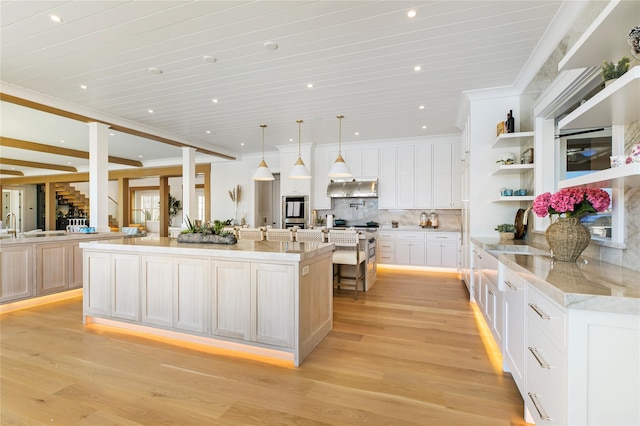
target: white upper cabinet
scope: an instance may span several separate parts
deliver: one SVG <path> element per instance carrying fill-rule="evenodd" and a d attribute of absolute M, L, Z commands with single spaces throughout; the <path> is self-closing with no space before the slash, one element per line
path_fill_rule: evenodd
<path fill-rule="evenodd" d="M 434 170 L 431 166 L 433 163 L 433 149 L 434 145 L 430 144 L 426 145 L 420 145 L 415 147 L 415 199 L 415 208 L 421 208 L 428 209 L 433 206 L 433 192 Z"/>
<path fill-rule="evenodd" d="M 415 181 L 414 146 L 397 147 L 397 150 L 397 206 L 399 208 L 406 208 L 410 209 L 415 207 Z"/>
<path fill-rule="evenodd" d="M 434 144 L 433 149 L 433 207 L 441 209 L 454 208 L 461 208 L 461 158 L 460 143 L 452 144 Z"/>
<path fill-rule="evenodd" d="M 343 156 L 350 171 L 351 171 L 354 179 L 364 178 L 362 179 L 375 179 L 379 177 L 379 148 L 372 148 L 360 149 L 354 148 L 343 151 Z"/>
<path fill-rule="evenodd" d="M 384 209 L 390 209 L 397 208 L 396 193 L 397 180 L 396 175 L 396 164 L 397 152 L 395 147 L 380 148 L 380 173 L 378 190 L 379 202 L 379 208 Z"/>

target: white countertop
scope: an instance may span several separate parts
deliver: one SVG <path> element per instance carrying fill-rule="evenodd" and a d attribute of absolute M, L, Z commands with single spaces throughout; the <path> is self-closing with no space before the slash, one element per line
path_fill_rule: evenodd
<path fill-rule="evenodd" d="M 75 241 L 83 241 L 108 238 L 119 238 L 127 236 L 121 232 L 86 233 L 66 233 L 66 231 L 58 231 L 55 233 L 61 233 L 61 235 L 52 234 L 50 230 L 45 232 L 36 234 L 18 234 L 18 238 L 4 238 L 0 240 L 0 246 L 34 244 Z"/>
<path fill-rule="evenodd" d="M 497 254 L 498 260 L 511 270 L 519 274 L 532 285 L 565 308 L 640 315 L 640 280 L 638 271 L 589 258 L 581 258 L 576 262 L 566 262 L 554 261 L 549 255 L 513 254 Z M 527 244 L 524 240 L 501 241 L 497 238 L 471 238 L 474 243 L 486 250 L 496 244 L 512 246 L 516 248 Z"/>
<path fill-rule="evenodd" d="M 460 229 L 431 228 L 423 228 L 419 226 L 415 225 L 400 225 L 396 228 L 394 228 L 390 225 L 384 225 L 379 226 L 378 230 L 383 231 L 409 231 L 432 232 L 448 232 L 461 233 Z"/>
<path fill-rule="evenodd" d="M 298 262 L 326 252 L 333 252 L 334 244 L 324 243 L 254 241 L 240 240 L 235 244 L 214 244 L 180 243 L 175 239 L 164 237 L 143 237 L 141 238 L 123 238 L 80 243 L 80 247 L 84 249 L 141 253 L 157 253 L 170 254 L 178 252 L 183 255 L 204 256 L 235 259 L 252 260 L 273 260 Z"/>

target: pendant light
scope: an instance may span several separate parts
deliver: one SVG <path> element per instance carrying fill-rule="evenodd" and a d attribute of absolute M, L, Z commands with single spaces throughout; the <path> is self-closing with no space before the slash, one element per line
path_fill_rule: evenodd
<path fill-rule="evenodd" d="M 266 124 L 261 124 L 260 126 L 262 129 L 262 159 L 260 163 L 253 176 L 253 180 L 260 181 L 270 181 L 274 180 L 274 176 L 272 174 L 269 170 L 267 165 L 264 159 L 264 141 Z"/>
<path fill-rule="evenodd" d="M 301 123 L 303 123 L 303 120 L 297 120 L 299 133 L 299 153 L 297 161 L 295 163 L 293 168 L 290 173 L 288 177 L 294 179 L 310 179 L 311 175 L 309 171 L 305 165 L 301 157 Z"/>
<path fill-rule="evenodd" d="M 341 154 L 341 124 L 344 117 L 343 115 L 338 115 L 337 117 L 339 120 L 339 150 L 338 155 L 328 174 L 329 177 L 350 177 L 353 175 L 348 168 L 344 159 Z"/>

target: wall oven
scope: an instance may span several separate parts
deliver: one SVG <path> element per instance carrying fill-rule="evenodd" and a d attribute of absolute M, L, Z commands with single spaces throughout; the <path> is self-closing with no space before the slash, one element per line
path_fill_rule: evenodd
<path fill-rule="evenodd" d="M 283 228 L 290 228 L 294 227 L 305 228 L 309 220 L 309 201 L 308 196 L 285 196 L 283 199 L 282 212 L 283 224 Z"/>

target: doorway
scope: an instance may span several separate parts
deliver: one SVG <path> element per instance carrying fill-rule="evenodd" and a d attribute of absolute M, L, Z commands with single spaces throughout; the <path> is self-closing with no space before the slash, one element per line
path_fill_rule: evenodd
<path fill-rule="evenodd" d="M 280 173 L 274 173 L 274 181 L 255 181 L 255 187 L 256 201 L 255 226 L 271 226 L 276 228 L 280 227 L 281 220 L 280 197 Z"/>

